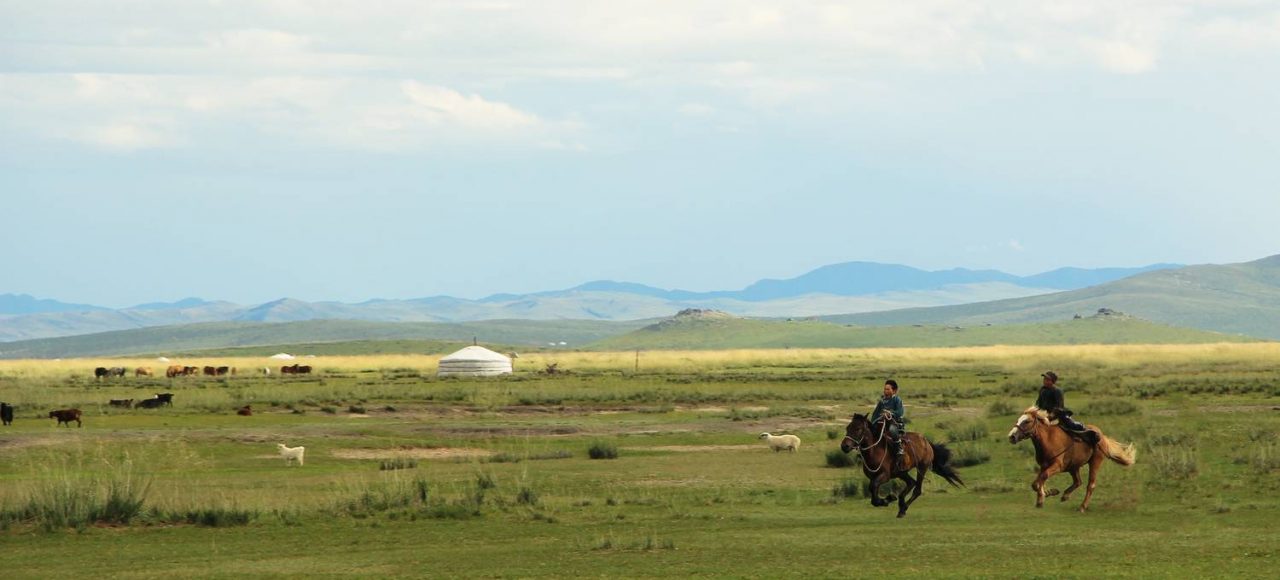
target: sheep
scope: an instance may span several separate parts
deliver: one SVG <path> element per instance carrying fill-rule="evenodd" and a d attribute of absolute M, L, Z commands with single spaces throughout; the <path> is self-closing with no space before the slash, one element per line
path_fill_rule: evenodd
<path fill-rule="evenodd" d="M 775 436 L 765 432 L 760 435 L 758 439 L 766 440 L 769 446 L 776 452 L 786 450 L 793 452 L 798 451 L 801 443 L 800 438 L 794 435 L 785 435 Z"/>
<path fill-rule="evenodd" d="M 304 465 L 305 446 L 301 446 L 290 448 L 281 443 L 277 444 L 277 446 L 280 454 L 284 459 L 287 465 L 295 460 L 300 467 Z"/>

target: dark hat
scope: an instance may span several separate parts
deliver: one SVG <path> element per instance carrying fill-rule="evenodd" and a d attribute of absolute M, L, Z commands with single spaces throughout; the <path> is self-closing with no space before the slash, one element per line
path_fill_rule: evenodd
<path fill-rule="evenodd" d="M 1059 377 L 1052 371 L 1047 371 L 1040 376 L 1047 378 L 1056 383 Z"/>

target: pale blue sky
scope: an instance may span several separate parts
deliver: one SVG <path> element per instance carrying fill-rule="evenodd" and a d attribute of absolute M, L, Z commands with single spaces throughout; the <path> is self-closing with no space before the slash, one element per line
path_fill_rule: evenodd
<path fill-rule="evenodd" d="M 1280 7 L 1273 2 L 748 2 L 417 2 L 84 2 L 0 0 L 0 291 L 115 306 L 193 296 L 253 303 L 281 297 L 346 301 L 547 290 L 605 278 L 690 290 L 735 289 L 765 277 L 788 278 L 825 264 L 856 260 L 901 263 L 923 268 L 995 268 L 1023 275 L 1056 268 L 1247 261 L 1280 252 L 1280 110 Z"/>

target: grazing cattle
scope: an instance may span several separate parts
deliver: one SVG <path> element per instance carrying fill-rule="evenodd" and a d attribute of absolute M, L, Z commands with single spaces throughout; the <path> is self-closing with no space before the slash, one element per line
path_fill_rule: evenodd
<path fill-rule="evenodd" d="M 153 376 L 153 373 L 151 367 L 139 367 L 135 369 L 135 377 L 148 376 Z"/>
<path fill-rule="evenodd" d="M 160 398 L 153 398 L 151 399 L 144 399 L 137 402 L 134 408 L 149 409 L 160 408 L 164 403 Z"/>
<path fill-rule="evenodd" d="M 120 399 L 118 400 L 114 399 L 109 401 L 109 405 L 115 407 L 119 407 L 132 408 L 134 403 L 134 399 Z"/>
<path fill-rule="evenodd" d="M 281 366 L 280 370 L 281 374 L 293 374 L 297 372 L 298 364 L 289 365 Z"/>
<path fill-rule="evenodd" d="M 184 367 L 181 365 L 170 365 L 166 370 L 166 377 L 171 378 L 184 374 Z"/>
<path fill-rule="evenodd" d="M 312 367 L 308 365 L 302 365 L 295 368 L 295 373 L 300 374 L 310 374 L 312 371 Z"/>
<path fill-rule="evenodd" d="M 200 368 L 193 366 L 184 366 L 182 374 L 185 376 L 199 375 Z"/>
<path fill-rule="evenodd" d="M 216 368 L 212 366 L 204 366 L 203 369 L 203 374 L 206 376 L 216 376 L 217 372 Z"/>
<path fill-rule="evenodd" d="M 13 421 L 14 408 L 6 403 L 0 402 L 0 418 L 5 426 L 11 425 Z"/>
<path fill-rule="evenodd" d="M 229 374 L 230 367 L 226 366 L 220 366 L 215 368 L 215 374 L 218 376 L 223 376 Z"/>
<path fill-rule="evenodd" d="M 105 367 L 96 367 L 94 371 L 95 380 L 100 380 L 105 377 L 108 377 L 109 370 Z"/>
<path fill-rule="evenodd" d="M 72 408 L 74 409 L 66 409 L 51 411 L 49 414 L 49 418 L 56 418 L 59 426 L 65 423 L 68 428 L 71 421 L 77 422 L 78 427 L 82 427 L 81 416 L 81 410 Z"/>
<path fill-rule="evenodd" d="M 168 406 L 172 406 L 172 400 L 174 395 L 171 393 L 158 393 L 155 398 L 163 404 Z"/>
<path fill-rule="evenodd" d="M 244 416 L 251 416 L 252 414 L 251 405 L 245 405 L 237 410 L 237 415 Z"/>
<path fill-rule="evenodd" d="M 300 446 L 292 448 L 287 447 L 283 444 L 277 444 L 280 455 L 285 459 L 286 465 L 296 461 L 300 467 L 304 465 L 305 446 Z"/>
<path fill-rule="evenodd" d="M 126 375 L 127 369 L 123 367 L 113 367 L 108 370 L 108 377 L 123 377 Z"/>

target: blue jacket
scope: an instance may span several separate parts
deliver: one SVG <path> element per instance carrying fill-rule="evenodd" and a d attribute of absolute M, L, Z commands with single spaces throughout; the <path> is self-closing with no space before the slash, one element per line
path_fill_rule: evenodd
<path fill-rule="evenodd" d="M 871 416 L 873 422 L 878 421 L 884 411 L 889 411 L 894 417 L 896 421 L 900 423 L 904 421 L 905 410 L 901 400 L 896 394 L 886 398 L 882 398 L 877 404 Z"/>

